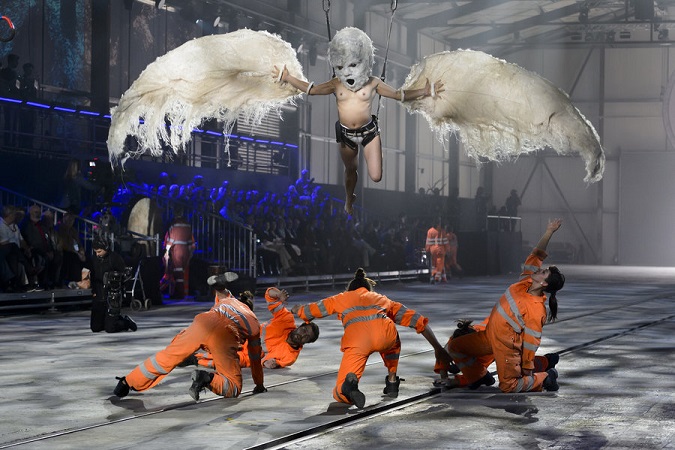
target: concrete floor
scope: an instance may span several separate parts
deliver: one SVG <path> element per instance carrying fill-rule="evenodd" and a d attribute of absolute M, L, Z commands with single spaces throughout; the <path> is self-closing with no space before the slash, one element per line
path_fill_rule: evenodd
<path fill-rule="evenodd" d="M 222 399 L 206 392 L 197 404 L 188 395 L 191 368 L 177 368 L 156 388 L 121 399 L 111 396 L 116 380 L 163 346 L 198 313 L 211 305 L 185 302 L 133 313 L 140 329 L 135 333 L 93 334 L 88 329 L 88 311 L 79 311 L 0 317 L 1 341 L 0 448 L 43 449 L 286 448 L 495 449 L 542 448 L 551 449 L 675 449 L 675 352 L 675 269 L 572 266 L 562 267 L 568 282 L 559 295 L 559 321 L 545 327 L 540 353 L 560 352 L 560 392 L 505 395 L 492 386 L 475 391 L 455 390 L 440 392 L 433 390 L 433 354 L 425 340 L 411 329 L 399 328 L 403 346 L 398 375 L 404 378 L 398 400 L 382 398 L 385 370 L 378 355 L 371 357 L 360 386 L 367 396 L 364 412 L 333 403 L 331 394 L 340 358 L 341 324 L 334 318 L 320 319 L 321 336 L 316 343 L 307 345 L 296 364 L 290 368 L 264 372 L 268 393 L 252 396 L 250 372 L 244 369 L 244 393 L 237 399 Z M 483 319 L 515 275 L 452 280 L 448 285 L 387 283 L 376 290 L 428 316 L 438 339 L 445 343 L 459 318 Z M 318 300 L 336 291 L 293 292 L 290 304 Z M 258 318 L 266 321 L 270 314 L 258 303 Z"/>

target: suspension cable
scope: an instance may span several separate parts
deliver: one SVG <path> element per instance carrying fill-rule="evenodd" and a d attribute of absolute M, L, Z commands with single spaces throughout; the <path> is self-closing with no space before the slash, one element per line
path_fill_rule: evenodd
<path fill-rule="evenodd" d="M 384 59 L 383 65 L 382 72 L 380 77 L 381 81 L 385 81 L 386 69 L 390 44 L 391 33 L 392 31 L 394 18 L 398 5 L 398 0 L 391 0 L 390 6 L 391 12 L 389 27 L 387 38 L 387 42 Z M 381 94 L 378 100 L 376 115 L 379 119 L 379 112 L 381 100 Z"/>

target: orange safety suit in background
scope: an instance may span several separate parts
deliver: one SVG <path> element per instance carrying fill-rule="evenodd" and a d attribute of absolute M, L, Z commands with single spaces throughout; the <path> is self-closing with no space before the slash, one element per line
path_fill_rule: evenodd
<path fill-rule="evenodd" d="M 480 359 L 493 354 L 496 363 L 500 389 L 504 392 L 516 392 L 541 391 L 543 383 L 547 376 L 546 369 L 547 363 L 544 357 L 535 358 L 535 354 L 540 344 L 543 326 L 548 318 L 545 305 L 546 295 L 534 296 L 527 292 L 532 284 L 531 274 L 540 268 L 547 255 L 544 251 L 535 248 L 526 260 L 520 281 L 511 285 L 501 297 L 491 312 L 485 330 L 452 339 L 449 346 L 449 352 L 455 362 L 460 368 L 468 383 L 472 383 L 483 377 L 487 371 Z M 533 371 L 527 375 L 523 374 L 523 370 Z"/>
<path fill-rule="evenodd" d="M 457 271 L 461 273 L 463 268 L 457 263 L 458 241 L 457 237 L 454 232 L 450 231 L 445 231 L 445 236 L 448 243 L 446 247 L 445 260 L 445 265 L 447 269 Z"/>
<path fill-rule="evenodd" d="M 268 293 L 271 288 L 268 288 L 265 294 L 268 309 L 272 314 L 272 318 L 267 322 L 261 324 L 260 331 L 262 351 L 262 364 L 269 360 L 275 360 L 279 367 L 287 367 L 293 364 L 297 359 L 303 347 L 294 348 L 287 341 L 289 334 L 296 329 L 296 325 L 294 315 L 286 308 L 281 300 L 277 298 L 272 298 Z M 244 343 L 242 348 L 238 353 L 241 367 L 250 367 L 250 359 L 248 351 L 248 343 Z M 213 367 L 213 361 L 210 354 L 206 353 L 197 353 L 197 359 L 198 365 L 205 367 Z"/>
<path fill-rule="evenodd" d="M 396 324 L 413 328 L 419 333 L 425 332 L 428 319 L 411 309 L 382 295 L 364 288 L 360 288 L 352 291 L 347 291 L 301 307 L 296 315 L 308 322 L 316 318 L 325 317 L 336 313 L 343 324 L 344 332 L 341 342 L 342 359 L 332 396 L 339 402 L 352 404 L 340 391 L 348 373 L 353 372 L 360 381 L 368 358 L 373 352 L 379 352 L 390 374 L 397 371 L 401 346 Z"/>
<path fill-rule="evenodd" d="M 448 244 L 447 236 L 442 228 L 431 227 L 428 231 L 427 234 L 425 249 L 431 256 L 432 269 L 431 276 L 434 282 L 447 281 L 445 269 L 445 261 L 446 251 Z"/>
<path fill-rule="evenodd" d="M 132 390 L 143 391 L 155 386 L 186 358 L 200 349 L 206 350 L 212 355 L 215 374 L 208 388 L 216 394 L 226 397 L 237 397 L 242 391 L 242 376 L 237 352 L 243 343 L 247 341 L 253 381 L 257 385 L 263 385 L 263 372 L 261 362 L 260 325 L 256 316 L 248 307 L 230 294 L 217 292 L 214 306 L 207 312 L 198 314 L 188 328 L 179 332 L 168 346 L 140 364 L 126 376 L 126 382 Z"/>
<path fill-rule="evenodd" d="M 165 263 L 165 274 L 172 275 L 175 282 L 174 291 L 172 297 L 179 299 L 183 298 L 189 294 L 189 263 L 196 247 L 191 226 L 181 218 L 178 218 L 174 224 L 170 227 L 165 236 L 164 241 L 164 246 L 166 250 Z M 167 265 L 167 258 L 169 262 Z"/>

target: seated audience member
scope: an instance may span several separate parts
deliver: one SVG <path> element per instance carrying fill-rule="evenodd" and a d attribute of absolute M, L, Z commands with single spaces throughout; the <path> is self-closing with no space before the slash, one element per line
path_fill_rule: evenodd
<path fill-rule="evenodd" d="M 53 288 L 56 284 L 58 280 L 60 265 L 56 254 L 54 245 L 44 224 L 41 207 L 38 205 L 33 205 L 28 208 L 29 213 L 27 218 L 21 224 L 21 232 L 24 239 L 31 251 L 32 260 L 37 272 L 37 282 L 42 287 L 49 288 Z"/>
<path fill-rule="evenodd" d="M 26 291 L 30 289 L 27 278 L 30 256 L 30 249 L 20 233 L 17 223 L 20 217 L 18 208 L 12 205 L 7 205 L 3 207 L 1 220 L 0 221 L 0 259 L 4 260 L 6 264 L 5 278 L 3 280 L 3 290 L 11 292 L 16 291 Z"/>
<path fill-rule="evenodd" d="M 72 281 L 80 281 L 82 276 L 82 270 L 85 266 L 86 259 L 84 247 L 81 242 L 78 230 L 74 226 L 76 216 L 71 213 L 65 213 L 57 230 L 58 243 L 57 248 L 62 254 L 61 284 L 66 285 Z"/>

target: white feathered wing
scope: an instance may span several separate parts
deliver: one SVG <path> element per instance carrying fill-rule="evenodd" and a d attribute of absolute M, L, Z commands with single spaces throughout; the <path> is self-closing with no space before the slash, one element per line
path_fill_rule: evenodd
<path fill-rule="evenodd" d="M 604 169 L 605 156 L 596 131 L 571 102 L 569 96 L 547 80 L 514 64 L 493 57 L 483 52 L 467 50 L 457 50 L 430 55 L 411 69 L 402 89 L 414 89 L 423 88 L 427 79 L 431 82 L 439 80 L 444 83 L 444 91 L 434 98 L 426 97 L 404 103 L 409 111 L 422 114 L 428 121 L 432 129 L 441 133 L 458 132 L 468 154 L 474 157 L 483 157 L 493 160 L 502 160 L 514 157 L 520 154 L 550 147 L 560 154 L 579 153 L 585 162 L 586 172 L 585 181 L 594 182 L 601 179 Z"/>
<path fill-rule="evenodd" d="M 125 151 L 124 143 L 128 135 L 134 136 L 139 142 L 138 154 L 148 150 L 154 155 L 161 155 L 163 142 L 177 152 L 190 140 L 192 130 L 206 119 L 213 118 L 224 122 L 224 129 L 228 131 L 241 113 L 249 121 L 258 124 L 269 111 L 293 100 L 302 93 L 287 83 L 277 83 L 272 76 L 273 65 L 280 68 L 285 64 L 291 74 L 304 80 L 301 66 L 291 45 L 277 36 L 267 32 L 242 29 L 228 34 L 207 36 L 192 40 L 158 58 L 145 69 L 121 98 L 118 106 L 113 109 L 107 144 L 111 161 L 116 162 L 131 155 Z M 168 131 L 167 122 L 172 126 Z"/>

